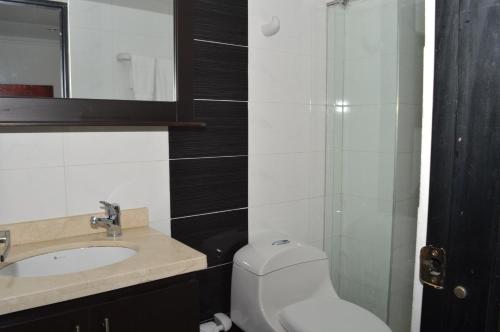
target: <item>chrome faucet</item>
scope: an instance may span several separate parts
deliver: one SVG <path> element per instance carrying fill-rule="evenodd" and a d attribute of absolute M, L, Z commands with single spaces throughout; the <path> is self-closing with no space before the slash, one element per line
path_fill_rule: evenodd
<path fill-rule="evenodd" d="M 9 229 L 4 231 L 0 231 L 0 244 L 3 244 L 3 248 L 0 252 L 0 263 L 6 262 L 5 261 L 9 252 L 11 244 L 10 237 L 10 233 Z"/>
<path fill-rule="evenodd" d="M 106 217 L 103 218 L 95 216 L 91 217 L 90 223 L 93 228 L 104 227 L 106 228 L 108 237 L 112 237 L 114 238 L 122 236 L 121 221 L 121 216 L 120 205 L 116 204 L 109 203 L 105 201 L 100 201 L 102 207 L 106 212 Z"/>

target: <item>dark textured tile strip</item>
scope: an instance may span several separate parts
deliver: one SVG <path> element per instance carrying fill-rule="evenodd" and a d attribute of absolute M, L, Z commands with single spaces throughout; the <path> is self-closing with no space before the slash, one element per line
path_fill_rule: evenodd
<path fill-rule="evenodd" d="M 229 100 L 244 101 L 248 101 L 248 49 L 241 47 L 203 42 L 199 41 L 193 41 L 194 45 L 194 68 L 193 93 L 195 99 Z"/>
<path fill-rule="evenodd" d="M 170 167 L 171 193 L 171 210 L 172 218 L 202 214 L 213 212 L 244 208 L 248 206 L 248 157 L 237 157 L 233 158 L 215 158 L 170 160 Z"/>
<path fill-rule="evenodd" d="M 248 155 L 248 103 L 234 102 L 195 101 L 194 106 L 194 111 L 196 120 L 207 124 L 206 128 L 185 128 L 181 129 L 175 128 L 170 129 L 170 159 L 220 156 L 243 155 Z"/>
<path fill-rule="evenodd" d="M 248 0 L 194 0 L 194 24 L 193 28 L 194 38 L 210 40 L 218 42 L 242 45 L 248 45 Z"/>
<path fill-rule="evenodd" d="M 236 251 L 248 243 L 248 210 L 238 210 L 213 214 L 173 220 L 171 222 L 172 237 L 207 255 L 208 265 L 213 266 L 231 262 Z"/>

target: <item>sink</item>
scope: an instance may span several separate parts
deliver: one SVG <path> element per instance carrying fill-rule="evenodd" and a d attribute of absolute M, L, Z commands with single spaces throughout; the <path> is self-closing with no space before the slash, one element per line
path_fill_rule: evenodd
<path fill-rule="evenodd" d="M 79 272 L 97 268 L 117 263 L 125 260 L 137 254 L 135 250 L 123 247 L 89 247 L 58 251 L 32 257 L 21 260 L 8 265 L 0 270 L 0 276 L 17 277 L 37 277 L 52 276 Z"/>

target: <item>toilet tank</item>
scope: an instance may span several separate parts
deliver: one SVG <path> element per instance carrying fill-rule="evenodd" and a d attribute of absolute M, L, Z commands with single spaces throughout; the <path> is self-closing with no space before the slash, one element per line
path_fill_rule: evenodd
<path fill-rule="evenodd" d="M 263 236 L 239 250 L 234 257 L 231 297 L 231 319 L 246 332 L 267 332 L 284 331 L 279 322 L 278 317 L 279 311 L 289 305 L 317 295 L 330 293 L 336 296 L 330 281 L 328 258 L 324 252 L 316 248 L 279 235 L 270 234 Z"/>

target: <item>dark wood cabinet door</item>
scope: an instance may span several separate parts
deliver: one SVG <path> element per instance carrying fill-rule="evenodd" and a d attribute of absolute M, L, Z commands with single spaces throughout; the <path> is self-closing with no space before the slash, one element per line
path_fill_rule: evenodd
<path fill-rule="evenodd" d="M 0 332 L 88 332 L 88 313 L 87 309 L 82 311 L 76 311 L 64 314 L 41 318 L 41 319 L 29 321 L 6 327 L 0 328 Z"/>
<path fill-rule="evenodd" d="M 90 315 L 91 332 L 132 332 L 155 331 L 155 332 L 168 331 L 199 332 L 199 317 L 198 286 L 195 281 L 190 281 L 185 283 L 173 285 L 163 289 L 150 292 L 136 296 L 132 296 L 93 307 Z"/>

